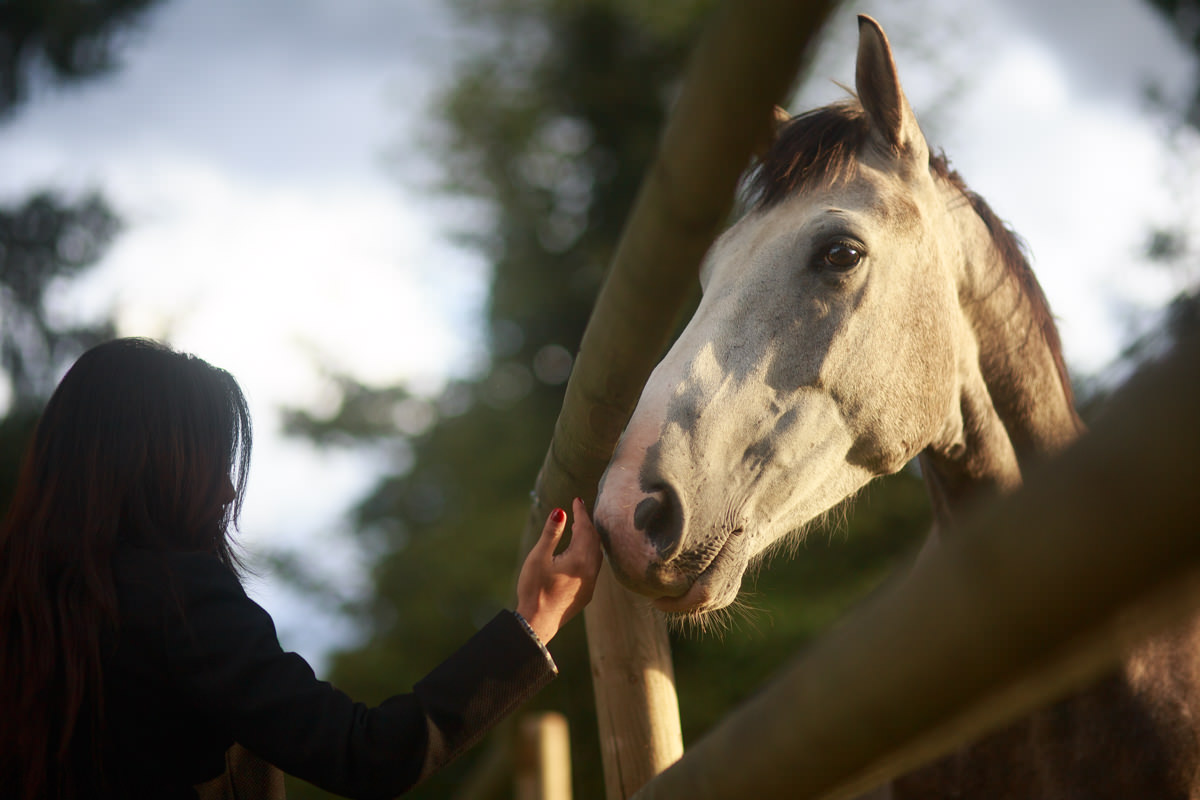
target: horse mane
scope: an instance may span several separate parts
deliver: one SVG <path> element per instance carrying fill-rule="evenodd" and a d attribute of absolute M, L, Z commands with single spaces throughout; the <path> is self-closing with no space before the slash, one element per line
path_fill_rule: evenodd
<path fill-rule="evenodd" d="M 833 187 L 852 178 L 857 170 L 858 155 L 869 137 L 869 120 L 856 98 L 817 108 L 796 116 L 781 125 L 774 141 L 747 178 L 745 195 L 749 208 L 758 211 L 768 210 L 795 193 Z M 1048 302 L 1028 260 L 1025 242 L 999 218 L 982 197 L 967 187 L 959 173 L 951 168 L 945 154 L 930 152 L 929 167 L 932 174 L 958 191 L 967 201 L 988 230 L 1001 262 L 1028 302 L 1033 321 L 1051 352 L 1068 402 L 1073 408 L 1074 396 L 1063 355 L 1060 337 Z"/>
<path fill-rule="evenodd" d="M 787 197 L 803 191 L 832 187 L 853 177 L 857 168 L 857 155 L 869 136 L 869 124 L 862 108 L 856 101 L 845 101 L 814 109 L 794 117 L 781 125 L 772 144 L 752 172 L 747 184 L 747 198 L 754 209 L 765 210 L 775 206 Z"/>

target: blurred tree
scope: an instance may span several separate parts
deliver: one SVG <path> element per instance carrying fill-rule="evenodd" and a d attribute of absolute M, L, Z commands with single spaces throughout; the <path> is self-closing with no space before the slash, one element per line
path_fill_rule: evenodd
<path fill-rule="evenodd" d="M 85 272 L 95 263 L 119 227 L 117 219 L 103 199 L 94 193 L 72 203 L 49 191 L 41 191 L 15 207 L 0 207 L 0 364 L 7 376 L 13 409 L 20 410 L 39 401 L 52 390 L 59 370 L 101 335 L 110 332 L 107 325 L 83 327 L 70 325 L 56 318 L 48 302 L 55 288 Z"/>
<path fill-rule="evenodd" d="M 409 685 L 507 601 L 531 490 L 561 404 L 565 381 L 602 278 L 655 146 L 687 54 L 712 2 L 689 0 L 645 4 L 614 0 L 515 0 L 457 4 L 474 39 L 441 105 L 441 126 L 434 137 L 450 194 L 476 199 L 487 211 L 485 229 L 457 233 L 485 254 L 494 270 L 487 305 L 489 364 L 476 377 L 455 383 L 427 405 L 396 388 L 371 389 L 338 375 L 342 404 L 327 416 L 291 411 L 290 429 L 322 443 L 393 441 L 397 455 L 395 467 L 356 509 L 356 527 L 368 551 L 375 554 L 374 591 L 358 615 L 365 635 L 361 646 L 335 656 L 331 678 L 353 696 L 376 701 Z M 770 636 L 752 624 L 731 629 L 724 637 L 682 638 L 677 658 L 687 737 L 699 734 L 809 637 L 876 580 L 927 524 L 923 491 L 915 476 L 904 475 L 876 490 L 896 499 L 886 517 L 875 514 L 877 534 L 813 539 L 811 553 L 831 556 L 783 563 L 765 575 L 752 619 L 770 619 Z M 563 676 L 535 702 L 565 711 L 571 718 L 576 797 L 604 796 L 583 625 L 570 626 L 552 645 Z M 421 797 L 448 797 L 478 751 L 416 792 Z M 391 419 L 433 420 L 414 434 L 399 434 Z M 288 790 L 296 798 L 325 796 L 295 780 Z"/>
<path fill-rule="evenodd" d="M 1200 0 L 1146 0 L 1150 5 L 1158 10 L 1173 29 L 1182 43 L 1200 57 Z M 1183 119 L 1195 129 L 1200 130 L 1200 58 L 1194 64 L 1193 93 L 1187 106 L 1183 111 Z"/>
<path fill-rule="evenodd" d="M 667 106 L 707 1 L 683 0 L 646 4 L 615 0 L 579 2 L 516 1 L 456 4 L 473 43 L 441 105 L 441 126 L 434 136 L 450 193 L 478 200 L 489 212 L 487 229 L 457 232 L 488 257 L 494 271 L 487 309 L 489 364 L 477 377 L 454 384 L 432 406 L 437 420 L 419 435 L 406 439 L 396 471 L 382 481 L 357 510 L 358 528 L 377 558 L 374 595 L 362 618 L 367 636 L 362 646 L 335 658 L 332 678 L 356 697 L 380 699 L 417 679 L 508 599 L 531 488 L 551 434 L 573 357 L 624 220 L 655 146 Z M 539 701 L 569 710 L 576 753 L 577 797 L 598 797 L 600 766 L 581 624 L 557 638 L 553 647 L 564 674 Z M 416 794 L 444 797 L 461 773 L 461 767 L 435 778 Z M 322 422 L 300 412 L 291 419 L 296 429 L 320 429 Z M 346 404 L 364 403 L 361 390 L 346 392 Z M 309 790 L 294 784 L 288 791 L 300 798 Z"/>
<path fill-rule="evenodd" d="M 109 71 L 118 65 L 119 44 L 115 39 L 138 22 L 145 12 L 162 0 L 5 0 L 0 6 L 0 119 L 9 114 L 27 98 L 32 87 L 42 81 L 73 82 L 93 78 Z"/>
<path fill-rule="evenodd" d="M 454 383 L 435 401 L 424 402 L 395 387 L 374 389 L 338 375 L 343 403 L 327 417 L 292 411 L 290 429 L 321 442 L 393 442 L 395 465 L 356 510 L 358 534 L 375 559 L 373 594 L 357 616 L 365 634 L 361 646 L 335 656 L 331 679 L 357 697 L 376 701 L 412 683 L 507 599 L 528 497 L 562 400 L 562 387 L 601 279 L 653 149 L 690 45 L 711 3 L 705 0 L 640 3 L 623 0 L 477 0 L 457 3 L 471 44 L 443 100 L 435 153 L 445 168 L 447 192 L 475 199 L 486 212 L 482 229 L 457 233 L 486 256 L 493 269 L 487 308 L 488 365 L 475 377 Z M 870 486 L 840 529 L 799 542 L 803 558 L 780 557 L 747 584 L 747 604 L 720 636 L 676 634 L 674 647 L 685 740 L 693 740 L 750 693 L 802 645 L 876 585 L 927 531 L 929 512 L 923 487 L 916 475 L 906 471 Z M 551 645 L 563 675 L 536 703 L 556 707 L 570 716 L 576 798 L 603 797 L 592 697 L 581 625 L 575 625 Z M 448 797 L 478 752 L 415 792 L 420 797 Z M 296 798 L 325 796 L 294 781 L 288 791 Z"/>
<path fill-rule="evenodd" d="M 68 281 L 78 278 L 98 260 L 119 229 L 118 219 L 101 195 L 95 192 L 73 199 L 46 188 L 16 203 L 0 205 L 0 372 L 0 415 L 0 509 L 7 507 L 22 448 L 40 407 L 62 369 L 89 345 L 113 335 L 109 321 L 79 326 L 63 319 L 50 302 L 53 293 Z M 39 84 L 75 82 L 105 74 L 117 64 L 117 37 L 160 0 L 6 0 L 0 3 L 0 124 L 11 119 Z"/>

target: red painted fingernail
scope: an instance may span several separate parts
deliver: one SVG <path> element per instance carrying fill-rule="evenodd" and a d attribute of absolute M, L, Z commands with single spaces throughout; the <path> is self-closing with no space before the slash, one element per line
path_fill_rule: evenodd
<path fill-rule="evenodd" d="M 555 508 L 551 514 L 551 519 L 555 524 L 564 522 L 566 518 L 566 514 L 564 510 L 560 508 Z"/>

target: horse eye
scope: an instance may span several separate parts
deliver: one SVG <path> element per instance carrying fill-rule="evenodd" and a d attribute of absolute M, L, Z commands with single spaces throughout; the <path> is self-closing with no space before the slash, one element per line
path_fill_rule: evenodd
<path fill-rule="evenodd" d="M 859 264 L 864 252 L 859 248 L 847 242 L 836 242 L 826 247 L 822 255 L 823 264 L 833 269 L 845 271 L 851 269 Z"/>

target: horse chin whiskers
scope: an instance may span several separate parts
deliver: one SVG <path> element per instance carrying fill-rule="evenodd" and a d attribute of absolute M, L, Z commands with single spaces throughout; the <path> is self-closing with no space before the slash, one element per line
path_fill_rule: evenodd
<path fill-rule="evenodd" d="M 852 508 L 863 490 L 861 489 L 851 494 L 817 517 L 815 524 L 827 532 L 829 541 L 833 540 L 834 536 L 845 536 L 849 529 L 849 515 Z"/>
<path fill-rule="evenodd" d="M 749 625 L 756 633 L 760 631 L 759 624 L 768 613 L 764 607 L 755 604 L 752 600 L 754 593 L 743 589 L 729 605 L 713 609 L 703 609 L 681 612 L 663 612 L 670 630 L 673 634 L 692 637 L 715 635 L 721 640 L 737 626 Z M 828 532 L 831 541 L 834 535 L 843 535 L 847 532 L 849 510 L 860 493 L 856 492 L 777 540 L 748 564 L 742 576 L 743 584 L 748 578 L 751 582 L 769 562 L 781 554 L 793 557 L 807 539 L 808 533 L 815 528 L 822 528 Z M 744 530 L 731 531 L 731 535 L 744 535 Z"/>
<path fill-rule="evenodd" d="M 669 631 L 674 634 L 692 638 L 714 635 L 720 640 L 737 626 L 747 624 L 757 632 L 759 629 L 756 618 L 763 613 L 763 609 L 750 603 L 742 593 L 730 605 L 715 609 L 705 609 L 682 612 L 664 612 Z"/>
<path fill-rule="evenodd" d="M 860 494 L 861 490 L 848 496 L 830 508 L 802 524 L 792 531 L 778 538 L 754 559 L 748 571 L 752 575 L 756 575 L 776 558 L 782 556 L 789 559 L 795 557 L 806 542 L 811 531 L 818 529 L 823 530 L 827 533 L 828 541 L 832 542 L 835 536 L 844 536 L 848 531 L 848 522 L 850 510 Z"/>

